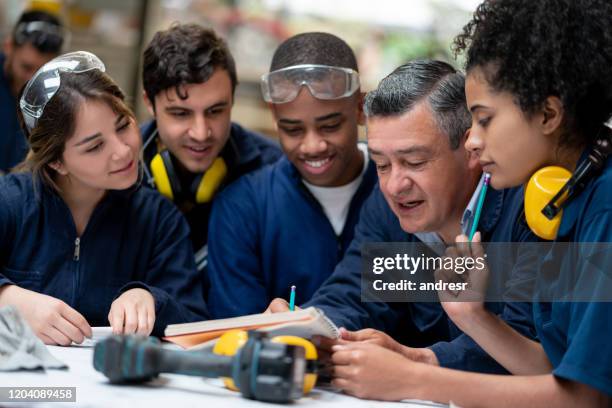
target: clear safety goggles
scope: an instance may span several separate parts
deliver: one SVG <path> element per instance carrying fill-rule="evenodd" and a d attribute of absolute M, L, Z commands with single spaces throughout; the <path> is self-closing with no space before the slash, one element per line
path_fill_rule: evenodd
<path fill-rule="evenodd" d="M 66 37 L 68 37 L 68 32 L 58 25 L 43 21 L 22 22 L 16 27 L 14 35 L 14 40 L 17 45 L 22 45 L 28 42 L 32 43 L 40 52 L 59 53 L 65 41 Z"/>
<path fill-rule="evenodd" d="M 290 102 L 296 98 L 302 86 L 306 86 L 315 98 L 325 100 L 339 99 L 352 95 L 359 87 L 359 74 L 354 70 L 349 68 L 310 64 L 306 64 L 288 67 L 271 72 L 261 77 L 261 86 L 263 97 L 266 102 L 277 104 Z"/>
<path fill-rule="evenodd" d="M 29 131 L 35 128 L 38 121 L 42 115 L 45 107 L 58 90 L 61 84 L 60 73 L 66 72 L 73 73 L 80 73 L 96 69 L 105 72 L 105 66 L 101 60 L 95 55 L 89 52 L 83 51 L 77 51 L 62 55 L 50 61 L 41 67 L 34 75 L 26 85 L 20 100 L 20 108 L 22 112 L 25 123 Z"/>

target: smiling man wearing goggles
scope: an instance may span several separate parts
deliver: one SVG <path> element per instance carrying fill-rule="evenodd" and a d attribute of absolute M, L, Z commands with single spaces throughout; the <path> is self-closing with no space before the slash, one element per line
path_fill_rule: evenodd
<path fill-rule="evenodd" d="M 23 87 L 39 68 L 58 55 L 61 51 L 65 36 L 61 21 L 55 16 L 43 11 L 27 11 L 19 18 L 11 34 L 5 41 L 3 45 L 3 51 L 0 55 L 0 115 L 0 121 L 3 125 L 0 129 L 0 172 L 6 172 L 24 159 L 29 148 L 20 128 L 15 107 L 17 97 Z"/>
<path fill-rule="evenodd" d="M 363 122 L 356 58 L 350 47 L 338 37 L 325 33 L 306 33 L 292 37 L 280 45 L 273 56 L 270 72 L 261 78 L 262 93 L 271 108 L 285 157 L 276 163 L 239 180 L 222 194 L 214 205 L 209 233 L 209 273 L 211 284 L 209 303 L 215 317 L 226 317 L 261 312 L 275 296 L 287 297 L 292 285 L 297 285 L 297 303 L 306 301 L 332 272 L 351 241 L 360 208 L 377 180 L 374 165 L 369 162 L 365 145 L 358 145 L 358 128 Z"/>

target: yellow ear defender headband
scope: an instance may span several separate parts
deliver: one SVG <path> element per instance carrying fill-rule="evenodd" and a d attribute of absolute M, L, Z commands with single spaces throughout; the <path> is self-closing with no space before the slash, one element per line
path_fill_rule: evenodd
<path fill-rule="evenodd" d="M 150 164 L 151 171 L 156 187 L 161 194 L 172 200 L 183 195 L 180 180 L 172 162 L 170 151 L 164 149 L 153 157 Z M 197 204 L 210 202 L 221 185 L 227 173 L 227 166 L 223 158 L 217 157 L 207 171 L 197 177 L 192 184 L 190 193 Z"/>
<path fill-rule="evenodd" d="M 603 166 L 611 150 L 610 128 L 612 120 L 605 125 L 607 134 L 597 140 L 587 159 L 579 165 L 573 174 L 561 167 L 553 166 L 542 168 L 532 175 L 525 190 L 524 207 L 526 220 L 530 228 L 538 237 L 548 240 L 555 240 L 561 222 L 563 209 L 583 189 L 587 183 Z"/>
<path fill-rule="evenodd" d="M 295 336 L 278 336 L 270 338 L 272 342 L 304 347 L 305 353 L 306 365 L 306 373 L 304 378 L 303 393 L 306 394 L 310 392 L 315 385 L 317 378 L 316 362 L 318 357 L 316 348 L 309 340 Z M 216 354 L 228 356 L 234 356 L 241 347 L 245 345 L 248 339 L 248 333 L 243 330 L 230 330 L 223 334 L 218 340 L 212 351 Z M 224 384 L 227 388 L 236 391 L 240 391 L 232 379 L 227 377 L 223 377 Z"/>
<path fill-rule="evenodd" d="M 154 183 L 156 189 L 163 195 L 173 201 L 190 194 L 194 201 L 198 204 L 210 202 L 226 177 L 228 170 L 227 166 L 222 157 L 217 157 L 207 171 L 195 178 L 190 187 L 190 192 L 183 192 L 178 174 L 175 168 L 171 154 L 168 150 L 160 146 L 161 143 L 158 137 L 158 132 L 156 129 L 154 134 L 144 142 L 142 150 L 146 152 L 147 146 L 151 143 L 157 143 L 159 152 L 153 158 L 149 164 L 150 172 L 145 168 L 149 183 Z"/>

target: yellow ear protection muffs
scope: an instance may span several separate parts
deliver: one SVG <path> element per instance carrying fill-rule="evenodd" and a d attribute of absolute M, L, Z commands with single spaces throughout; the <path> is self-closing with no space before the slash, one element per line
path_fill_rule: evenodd
<path fill-rule="evenodd" d="M 584 188 L 587 183 L 603 166 L 611 150 L 610 132 L 606 129 L 607 134 L 596 141 L 587 159 L 579 165 L 573 174 L 561 167 L 553 166 L 542 168 L 532 175 L 526 187 L 524 201 L 524 208 L 526 220 L 530 228 L 538 237 L 548 240 L 555 240 L 561 221 L 563 208 Z"/>
<path fill-rule="evenodd" d="M 303 393 L 306 394 L 310 392 L 315 385 L 317 378 L 317 371 L 316 364 L 318 356 L 315 346 L 309 341 L 303 338 L 295 336 L 277 336 L 271 338 L 271 342 L 303 347 L 305 351 L 306 367 L 306 373 L 304 378 Z M 240 348 L 244 346 L 248 340 L 249 334 L 243 330 L 230 330 L 223 334 L 218 340 L 213 349 L 214 353 L 227 356 L 234 356 Z M 226 387 L 235 391 L 239 391 L 232 378 L 224 377 L 223 380 Z"/>
<path fill-rule="evenodd" d="M 150 164 L 151 171 L 156 187 L 161 194 L 172 200 L 183 195 L 181 184 L 173 164 L 171 155 L 169 151 L 164 149 L 153 157 Z M 197 204 L 210 202 L 221 185 L 227 173 L 227 166 L 223 158 L 217 157 L 208 170 L 196 178 L 192 184 L 190 193 Z"/>

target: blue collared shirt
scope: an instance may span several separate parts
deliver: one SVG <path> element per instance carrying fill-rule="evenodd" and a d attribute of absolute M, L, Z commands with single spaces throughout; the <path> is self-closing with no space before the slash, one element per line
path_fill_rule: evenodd
<path fill-rule="evenodd" d="M 612 347 L 610 343 L 612 336 L 612 302 L 555 302 L 534 304 L 534 319 L 538 335 L 552 365 L 555 376 L 589 385 L 610 396 L 612 395 Z M 585 188 L 564 210 L 556 242 L 612 242 L 612 158 L 609 158 L 601 175 L 587 184 Z M 565 251 L 563 255 L 561 271 L 556 271 L 555 276 L 565 276 L 567 268 L 580 268 L 586 260 L 577 258 L 573 251 Z M 599 260 L 608 273 L 612 267 L 612 250 L 607 249 Z"/>

